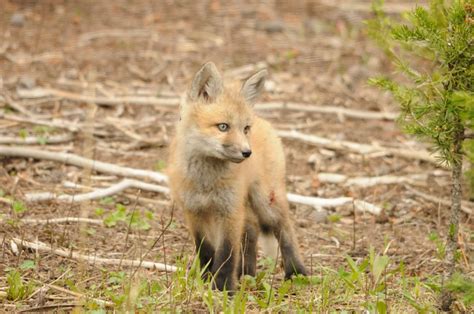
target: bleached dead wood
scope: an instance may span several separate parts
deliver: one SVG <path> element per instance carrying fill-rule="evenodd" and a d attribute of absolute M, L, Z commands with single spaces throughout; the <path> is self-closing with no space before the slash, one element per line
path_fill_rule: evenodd
<path fill-rule="evenodd" d="M 48 288 L 64 293 L 80 298 L 87 300 L 91 300 L 100 305 L 108 307 L 114 307 L 117 305 L 116 304 L 112 302 L 90 297 L 84 294 L 80 293 L 76 291 L 72 291 L 56 285 L 49 283 L 43 284 Z M 58 309 L 54 307 L 50 308 L 55 311 L 59 310 Z M 42 308 L 41 306 L 41 310 L 44 310 L 43 306 Z M 54 306 L 56 305 L 52 305 L 50 306 Z M 27 310 L 30 311 L 31 309 Z M 36 311 L 31 311 L 34 312 Z"/>
<path fill-rule="evenodd" d="M 5 53 L 4 55 L 6 59 L 16 64 L 21 65 L 27 65 L 36 62 L 46 62 L 62 60 L 64 56 L 62 52 L 46 52 L 41 54 L 35 55 L 30 55 L 21 53 L 15 54 Z"/>
<path fill-rule="evenodd" d="M 82 194 L 72 195 L 64 194 L 58 195 L 54 193 L 49 192 L 39 193 L 29 193 L 25 194 L 26 201 L 30 202 L 50 200 L 53 200 L 69 202 L 79 202 L 91 200 L 96 199 L 100 199 L 109 196 L 117 194 L 129 188 L 134 188 L 160 193 L 168 194 L 170 190 L 166 187 L 147 183 L 131 179 L 124 179 L 122 181 L 107 188 L 94 190 L 94 191 Z"/>
<path fill-rule="evenodd" d="M 6 156 L 30 158 L 49 160 L 53 161 L 60 162 L 85 168 L 89 168 L 94 171 L 117 175 L 125 177 L 142 178 L 146 178 L 156 182 L 167 182 L 167 177 L 161 173 L 139 169 L 125 167 L 99 161 L 88 159 L 74 154 L 50 152 L 37 149 L 14 146 L 8 146 L 0 145 L 0 155 Z"/>
<path fill-rule="evenodd" d="M 108 30 L 104 30 L 84 33 L 79 36 L 78 46 L 84 46 L 90 42 L 97 39 L 102 38 L 118 38 L 131 37 L 135 38 L 140 37 L 149 37 L 154 33 L 150 30 L 144 29 L 110 29 Z"/>
<path fill-rule="evenodd" d="M 357 200 L 351 197 L 327 198 L 311 197 L 288 193 L 287 195 L 289 202 L 296 203 L 311 206 L 315 208 L 324 207 L 336 207 L 348 204 L 353 202 L 357 210 L 370 213 L 375 215 L 379 215 L 382 210 L 381 208 L 375 205 L 365 202 L 366 201 Z"/>
<path fill-rule="evenodd" d="M 158 172 L 149 171 L 140 169 L 129 168 L 103 162 L 92 160 L 72 154 L 62 153 L 52 153 L 35 149 L 20 147 L 0 146 L 0 155 L 51 160 L 54 161 L 62 162 L 81 167 L 89 167 L 96 171 L 123 176 L 125 177 L 146 178 L 156 182 L 167 182 L 167 176 Z M 340 206 L 352 201 L 354 199 L 345 197 L 332 199 L 328 199 L 298 195 L 290 193 L 287 195 L 289 202 L 299 203 L 309 205 L 316 207 L 333 207 Z M 138 186 L 154 188 L 156 192 L 164 193 L 168 193 L 168 189 L 164 187 L 156 188 L 157 186 L 141 182 Z M 50 192 L 39 197 L 39 199 L 53 196 Z M 68 195 L 63 198 L 71 200 L 72 196 Z M 371 211 L 376 214 L 376 209 Z M 103 193 L 103 189 L 98 192 Z"/>
<path fill-rule="evenodd" d="M 447 200 L 442 199 L 433 195 L 427 194 L 408 186 L 405 187 L 409 190 L 409 191 L 415 195 L 420 197 L 428 201 L 439 204 L 449 207 L 451 206 L 451 202 Z M 462 201 L 462 203 L 461 210 L 468 214 L 472 214 L 473 212 L 473 207 L 474 207 L 471 203 L 466 201 Z"/>
<path fill-rule="evenodd" d="M 285 131 L 281 130 L 277 132 L 280 137 L 297 140 L 313 145 L 327 148 L 335 150 L 343 150 L 365 155 L 376 153 L 380 156 L 385 155 L 391 155 L 411 159 L 416 159 L 432 163 L 439 166 L 438 159 L 429 152 L 425 150 L 419 149 L 416 150 L 386 147 L 376 145 L 362 144 L 354 142 L 334 140 L 313 135 L 304 134 L 296 131 Z"/>
<path fill-rule="evenodd" d="M 21 122 L 52 127 L 55 128 L 66 129 L 72 132 L 76 132 L 80 129 L 81 125 L 76 125 L 72 123 L 63 121 L 52 120 L 52 121 L 48 120 L 44 120 L 28 117 L 24 117 L 16 115 L 8 114 L 4 114 L 0 113 L 0 118 L 2 118 L 8 120 L 17 122 Z"/>
<path fill-rule="evenodd" d="M 0 202 L 3 203 L 8 204 L 12 204 L 13 202 L 12 200 L 7 198 L 1 197 L 0 198 Z"/>
<path fill-rule="evenodd" d="M 116 258 L 105 258 L 94 256 L 82 254 L 72 251 L 64 249 L 58 248 L 54 248 L 51 246 L 41 242 L 31 242 L 16 238 L 11 239 L 18 245 L 35 250 L 39 252 L 43 252 L 52 253 L 56 255 L 80 261 L 86 262 L 92 265 L 119 265 L 133 267 L 140 267 L 150 269 L 157 269 L 155 270 L 174 272 L 177 270 L 177 267 L 170 265 L 148 261 L 133 260 L 129 260 Z"/>
<path fill-rule="evenodd" d="M 268 102 L 255 105 L 256 110 L 282 110 L 282 109 L 298 111 L 303 112 L 308 112 L 328 114 L 335 114 L 339 116 L 343 116 L 360 119 L 377 120 L 394 120 L 398 117 L 398 113 L 392 112 L 380 112 L 361 110 L 350 109 L 341 107 L 327 106 L 317 106 L 309 104 L 296 103 L 288 102 Z"/>
<path fill-rule="evenodd" d="M 315 207 L 335 207 L 344 205 L 353 201 L 352 197 L 344 197 L 328 199 L 329 198 L 322 198 L 305 196 L 289 193 L 287 195 L 289 201 L 295 203 L 307 205 Z"/>
<path fill-rule="evenodd" d="M 17 90 L 18 96 L 25 99 L 29 99 L 49 97 L 57 97 L 73 101 L 85 103 L 94 103 L 100 105 L 109 105 L 107 106 L 127 104 L 127 103 L 139 105 L 151 105 L 169 107 L 176 107 L 180 102 L 180 97 L 163 97 L 163 98 L 143 96 L 109 97 L 96 97 L 80 94 L 48 88 L 35 88 L 33 89 L 21 89 Z"/>
<path fill-rule="evenodd" d="M 59 135 L 55 135 L 42 137 L 28 136 L 23 138 L 19 137 L 4 136 L 0 136 L 0 144 L 23 144 L 27 145 L 44 144 L 55 144 L 68 142 L 72 140 L 73 136 L 69 134 L 63 134 Z"/>
<path fill-rule="evenodd" d="M 364 2 L 342 1 L 319 0 L 319 3 L 325 6 L 337 8 L 337 10 L 349 11 L 350 12 L 357 11 L 365 13 L 369 13 L 373 10 L 371 6 Z M 412 9 L 416 6 L 422 6 L 423 3 L 411 1 L 405 2 L 385 3 L 383 7 L 383 11 L 389 13 L 401 13 L 406 12 Z"/>
<path fill-rule="evenodd" d="M 377 185 L 387 185 L 392 184 L 407 183 L 415 185 L 423 185 L 428 178 L 428 174 L 418 174 L 402 176 L 390 176 L 392 175 L 369 177 L 349 177 L 344 175 L 333 173 L 320 173 L 316 176 L 320 182 L 327 183 L 342 184 L 345 186 L 350 186 L 369 187 Z"/>
<path fill-rule="evenodd" d="M 83 223 L 99 225 L 103 225 L 103 221 L 99 219 L 94 219 L 78 217 L 61 217 L 61 218 L 39 219 L 26 218 L 20 219 L 21 223 L 28 224 L 36 225 L 49 224 L 73 223 Z"/>

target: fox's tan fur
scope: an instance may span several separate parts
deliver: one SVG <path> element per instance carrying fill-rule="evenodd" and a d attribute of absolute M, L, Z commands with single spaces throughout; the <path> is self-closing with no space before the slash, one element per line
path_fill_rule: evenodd
<path fill-rule="evenodd" d="M 215 276 L 215 285 L 221 290 L 225 287 L 230 290 L 234 289 L 237 277 L 242 273 L 255 275 L 257 238 L 261 231 L 267 234 L 271 233 L 277 238 L 282 254 L 286 277 L 296 274 L 307 274 L 301 261 L 289 217 L 288 203 L 286 198 L 285 175 L 285 161 L 281 142 L 268 122 L 256 116 L 251 107 L 263 88 L 266 71 L 259 72 L 247 80 L 242 87 L 235 84 L 224 86 L 220 75 L 213 63 L 207 63 L 197 73 L 189 92 L 187 102 L 181 106 L 181 119 L 177 126 L 176 135 L 171 145 L 170 156 L 169 181 L 173 200 L 178 207 L 184 211 L 189 229 L 194 238 L 202 266 L 209 263 L 209 269 Z M 224 123 L 228 125 L 228 131 L 219 130 L 218 125 Z M 251 156 L 246 159 L 243 154 L 251 149 Z M 249 133 L 245 126 L 251 126 Z"/>

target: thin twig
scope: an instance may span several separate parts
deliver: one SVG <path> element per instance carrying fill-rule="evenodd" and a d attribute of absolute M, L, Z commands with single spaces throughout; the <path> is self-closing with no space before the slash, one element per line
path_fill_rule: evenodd
<path fill-rule="evenodd" d="M 0 155 L 41 159 L 60 162 L 85 168 L 89 168 L 93 171 L 97 171 L 127 177 L 146 178 L 156 182 L 167 182 L 167 177 L 161 173 L 139 169 L 130 168 L 85 158 L 77 155 L 66 153 L 47 152 L 47 151 L 37 149 L 14 146 L 8 146 L 0 145 Z"/>
<path fill-rule="evenodd" d="M 36 250 L 39 252 L 47 252 L 55 254 L 63 257 L 86 262 L 93 265 L 120 265 L 120 259 L 113 258 L 111 259 L 81 254 L 74 252 L 69 251 L 65 249 L 56 249 L 44 243 L 38 242 L 35 243 L 16 238 L 11 239 L 17 244 L 28 248 Z M 174 272 L 178 269 L 175 266 L 152 262 L 151 261 L 133 260 L 122 260 L 122 266 L 139 267 L 151 269 L 156 269 L 162 271 L 169 271 Z"/>
<path fill-rule="evenodd" d="M 48 144 L 57 144 L 61 143 L 70 142 L 73 138 L 73 136 L 69 134 L 64 134 L 60 135 L 54 135 L 41 137 L 31 136 L 24 137 L 24 138 L 20 137 L 0 136 L 0 144 L 19 144 L 19 145 L 23 144 L 27 145 Z"/>
<path fill-rule="evenodd" d="M 129 179 L 125 179 L 120 182 L 109 187 L 104 189 L 98 189 L 88 193 L 71 195 L 65 194 L 58 195 L 54 193 L 49 192 L 33 193 L 25 193 L 25 199 L 29 202 L 53 200 L 69 202 L 81 202 L 95 199 L 99 199 L 113 195 L 117 194 L 129 188 L 135 188 L 154 192 L 168 194 L 169 192 L 169 188 L 153 184 L 142 182 L 137 180 Z"/>

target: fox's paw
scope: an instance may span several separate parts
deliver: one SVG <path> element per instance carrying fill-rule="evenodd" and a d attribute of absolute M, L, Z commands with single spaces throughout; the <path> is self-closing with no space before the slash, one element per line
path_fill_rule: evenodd
<path fill-rule="evenodd" d="M 213 288 L 222 291 L 225 289 L 230 293 L 228 294 L 232 294 L 235 289 L 235 284 L 234 280 L 230 277 L 217 275 L 214 278 Z"/>
<path fill-rule="evenodd" d="M 285 280 L 291 279 L 294 276 L 302 275 L 304 276 L 308 276 L 308 273 L 306 269 L 303 265 L 295 265 L 295 267 L 292 267 L 290 270 L 286 270 L 285 273 Z"/>

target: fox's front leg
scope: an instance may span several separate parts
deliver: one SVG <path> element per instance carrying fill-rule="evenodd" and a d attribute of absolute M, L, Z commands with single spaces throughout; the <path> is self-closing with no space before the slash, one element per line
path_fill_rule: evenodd
<path fill-rule="evenodd" d="M 214 275 L 215 287 L 221 291 L 225 289 L 229 291 L 235 290 L 236 287 L 238 262 L 240 257 L 240 247 L 242 232 L 243 217 L 236 214 L 234 214 L 229 217 L 223 217 L 220 224 L 219 237 L 220 240 L 215 252 L 211 270 Z"/>
<path fill-rule="evenodd" d="M 196 253 L 198 254 L 201 269 L 206 268 L 206 273 L 211 271 L 212 265 L 214 259 L 215 249 L 211 242 L 211 239 L 207 238 L 205 234 L 209 234 L 208 230 L 206 230 L 207 220 L 205 215 L 200 215 L 190 212 L 186 212 L 186 219 L 192 236 L 195 244 Z"/>

